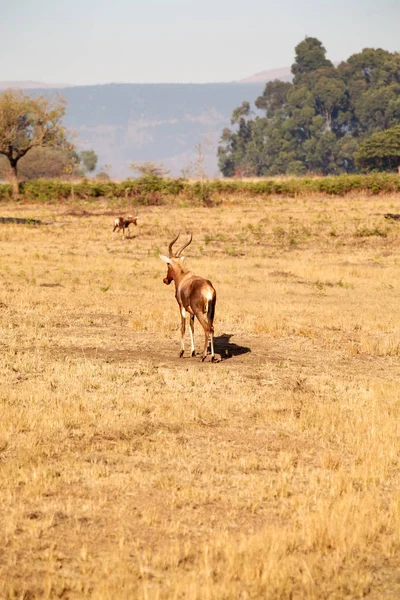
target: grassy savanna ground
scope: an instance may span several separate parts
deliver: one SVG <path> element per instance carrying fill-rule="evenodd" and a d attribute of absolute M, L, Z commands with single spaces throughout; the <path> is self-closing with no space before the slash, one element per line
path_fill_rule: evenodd
<path fill-rule="evenodd" d="M 150 599 L 351 598 L 400 598 L 400 431 L 399 422 L 400 400 L 400 224 L 384 220 L 383 212 L 400 212 L 398 196 L 346 198 L 238 200 L 214 208 L 162 207 L 142 208 L 134 239 L 111 239 L 112 219 L 118 212 L 103 204 L 85 206 L 86 216 L 78 216 L 76 207 L 1 205 L 0 215 L 42 219 L 43 226 L 0 224 L 0 598 L 137 598 Z M 220 363 L 201 363 L 200 357 L 179 359 L 179 315 L 172 288 L 162 284 L 167 268 L 158 258 L 178 229 L 194 232 L 194 241 L 186 252 L 188 267 L 212 280 L 218 292 L 215 326 Z M 204 338 L 196 323 L 195 342 L 199 352 Z"/>

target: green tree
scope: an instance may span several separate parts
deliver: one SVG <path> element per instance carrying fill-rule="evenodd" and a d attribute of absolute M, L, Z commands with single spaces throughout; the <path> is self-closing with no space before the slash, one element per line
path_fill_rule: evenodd
<path fill-rule="evenodd" d="M 235 112 L 231 120 L 238 125 L 238 130 L 237 134 L 231 132 L 228 128 L 224 129 L 222 136 L 222 144 L 218 150 L 219 161 L 220 167 L 225 176 L 248 176 L 253 173 L 253 168 L 248 164 L 247 155 L 247 145 L 251 138 L 251 134 L 252 124 L 244 117 Z"/>
<path fill-rule="evenodd" d="M 256 107 L 260 110 L 265 110 L 267 118 L 271 118 L 283 112 L 288 100 L 288 93 L 293 87 L 291 83 L 278 80 L 267 82 L 262 96 L 258 97 L 255 102 Z"/>
<path fill-rule="evenodd" d="M 357 171 L 361 164 L 355 160 L 355 153 L 359 144 L 374 133 L 379 132 L 400 124 L 400 54 L 381 50 L 366 49 L 352 56 L 336 68 L 326 57 L 326 52 L 321 42 L 315 38 L 306 38 L 295 49 L 296 56 L 292 69 L 294 76 L 292 83 L 277 80 L 267 83 L 263 92 L 254 103 L 258 112 L 253 116 L 250 104 L 246 102 L 232 112 L 231 128 L 224 129 L 218 150 L 219 166 L 224 176 L 264 175 L 313 173 L 332 174 Z"/>
<path fill-rule="evenodd" d="M 355 154 L 358 146 L 358 142 L 356 138 L 350 134 L 346 134 L 341 138 L 338 141 L 336 145 L 336 163 L 339 173 L 349 173 L 356 171 Z"/>
<path fill-rule="evenodd" d="M 375 170 L 380 171 L 396 171 L 400 166 L 400 124 L 382 132 L 375 133 L 361 143 L 355 155 L 356 161 L 358 165 L 362 170 L 367 171 Z"/>
<path fill-rule="evenodd" d="M 391 53 L 382 49 L 367 48 L 354 55 L 339 65 L 337 70 L 339 75 L 346 86 L 349 103 L 347 118 L 347 132 L 363 138 L 373 133 L 395 125 L 400 119 L 399 103 L 400 89 L 400 53 Z"/>
<path fill-rule="evenodd" d="M 310 85 L 314 106 L 317 113 L 323 117 L 325 121 L 326 129 L 330 131 L 338 129 L 337 120 L 340 110 L 346 106 L 347 101 L 345 84 L 340 78 L 333 67 L 328 69 L 319 69 L 311 78 Z"/>
<path fill-rule="evenodd" d="M 89 150 L 85 150 L 80 152 L 79 156 L 81 164 L 83 167 L 85 172 L 91 173 L 95 171 L 97 165 L 98 159 L 97 155 L 93 149 Z"/>
<path fill-rule="evenodd" d="M 250 103 L 247 101 L 243 101 L 241 106 L 233 110 L 231 121 L 231 124 L 240 124 L 244 119 L 244 117 L 248 117 L 250 113 Z"/>
<path fill-rule="evenodd" d="M 326 58 L 326 51 L 322 44 L 318 39 L 311 37 L 307 37 L 295 47 L 295 63 L 292 65 L 291 70 L 294 76 L 294 82 L 298 83 L 304 74 L 310 73 L 319 69 L 329 67 L 333 68 L 333 63 Z"/>
<path fill-rule="evenodd" d="M 18 163 L 28 152 L 34 148 L 46 147 L 63 148 L 67 147 L 67 132 L 61 120 L 65 113 L 65 102 L 58 98 L 52 100 L 42 97 L 33 98 L 19 91 L 8 90 L 0 94 L 0 154 L 5 156 L 9 164 L 14 197 L 18 196 L 19 191 L 18 170 Z"/>
<path fill-rule="evenodd" d="M 107 164 L 105 164 L 99 168 L 99 171 L 96 176 L 96 179 L 100 181 L 107 181 L 111 180 L 111 165 Z"/>

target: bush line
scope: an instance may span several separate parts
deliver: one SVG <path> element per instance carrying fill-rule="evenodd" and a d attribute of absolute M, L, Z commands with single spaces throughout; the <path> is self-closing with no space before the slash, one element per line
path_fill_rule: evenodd
<path fill-rule="evenodd" d="M 378 173 L 377 174 L 328 176 L 319 178 L 295 178 L 283 180 L 268 179 L 255 181 L 235 180 L 209 180 L 193 182 L 180 178 L 175 179 L 147 176 L 132 180 L 126 180 L 118 183 L 109 181 L 103 182 L 85 180 L 75 184 L 58 180 L 33 180 L 21 184 L 20 194 L 21 200 L 40 202 L 58 202 L 71 199 L 80 200 L 90 200 L 104 198 L 126 198 L 138 204 L 162 204 L 162 196 L 176 196 L 181 195 L 194 200 L 208 201 L 217 195 L 244 194 L 254 196 L 282 195 L 291 197 L 307 195 L 311 193 L 320 193 L 332 196 L 344 196 L 353 192 L 362 192 L 373 195 L 387 193 L 400 192 L 400 176 L 396 174 Z M 12 197 L 11 184 L 0 184 L 0 201 L 10 201 Z"/>

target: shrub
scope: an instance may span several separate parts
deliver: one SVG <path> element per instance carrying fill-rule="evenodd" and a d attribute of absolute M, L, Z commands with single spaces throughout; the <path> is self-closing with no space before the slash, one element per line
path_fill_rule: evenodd
<path fill-rule="evenodd" d="M 12 195 L 12 186 L 9 184 L 0 184 L 0 202 L 3 201 L 7 201 L 11 199 Z"/>

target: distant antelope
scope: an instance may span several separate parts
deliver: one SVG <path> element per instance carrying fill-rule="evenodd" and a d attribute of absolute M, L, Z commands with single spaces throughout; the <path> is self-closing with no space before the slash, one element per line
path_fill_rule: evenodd
<path fill-rule="evenodd" d="M 126 229 L 129 233 L 129 226 L 132 222 L 136 227 L 137 225 L 138 215 L 134 216 L 130 215 L 126 217 L 119 217 L 115 218 L 114 222 L 113 235 L 114 235 L 115 230 L 118 230 L 118 234 L 121 229 L 123 233 L 123 238 L 125 238 L 125 231 Z"/>
<path fill-rule="evenodd" d="M 168 264 L 167 276 L 162 281 L 168 286 L 173 280 L 175 283 L 175 296 L 178 303 L 181 316 L 181 351 L 179 356 L 182 357 L 184 353 L 184 340 L 187 312 L 190 316 L 191 357 L 195 356 L 194 339 L 194 318 L 197 317 L 204 330 L 205 336 L 205 340 L 202 361 L 206 358 L 209 338 L 211 342 L 211 355 L 213 363 L 215 359 L 213 334 L 214 334 L 213 322 L 215 313 L 216 297 L 216 292 L 210 281 L 196 275 L 190 271 L 184 271 L 183 264 L 184 257 L 180 256 L 182 252 L 192 241 L 192 233 L 188 243 L 181 247 L 180 250 L 174 253 L 172 249 L 180 234 L 178 233 L 176 237 L 169 245 L 169 256 L 160 255 L 161 259 Z"/>

